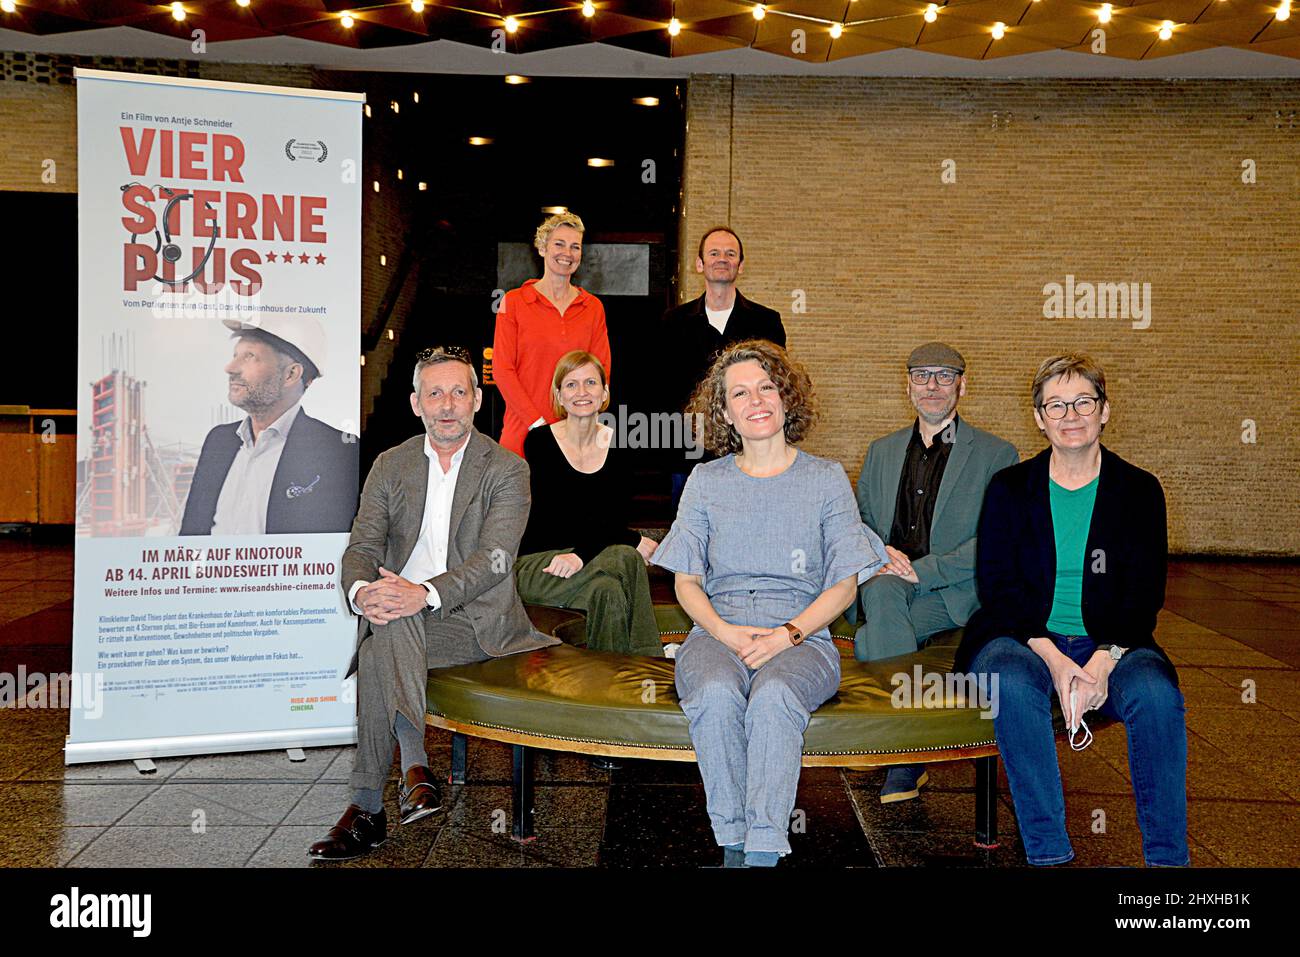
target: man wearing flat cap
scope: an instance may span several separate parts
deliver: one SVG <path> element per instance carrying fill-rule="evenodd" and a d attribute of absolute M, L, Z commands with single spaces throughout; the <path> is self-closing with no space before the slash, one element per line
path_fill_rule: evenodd
<path fill-rule="evenodd" d="M 226 364 L 229 402 L 247 413 L 243 420 L 214 427 L 205 439 L 187 496 L 180 535 L 250 535 L 349 531 L 357 509 L 359 448 L 356 436 L 343 433 L 308 415 L 301 407 L 305 391 L 320 374 L 325 354 L 325 335 L 318 319 L 272 316 L 255 323 L 223 320 L 235 340 L 232 359 Z"/>
<path fill-rule="evenodd" d="M 958 400 L 966 393 L 966 363 L 959 352 L 946 344 L 931 341 L 914 349 L 907 360 L 907 394 L 918 415 L 911 425 L 871 442 L 855 489 L 862 521 L 885 540 L 890 562 L 859 587 L 859 624 L 855 638 L 855 657 L 867 661 L 913 653 L 935 633 L 964 625 L 978 606 L 975 575 L 976 533 L 986 487 L 995 473 L 1018 462 L 1018 453 L 1013 445 L 962 420 L 957 414 Z M 927 776 L 922 765 L 891 767 L 881 794 L 882 804 L 916 797 Z"/>

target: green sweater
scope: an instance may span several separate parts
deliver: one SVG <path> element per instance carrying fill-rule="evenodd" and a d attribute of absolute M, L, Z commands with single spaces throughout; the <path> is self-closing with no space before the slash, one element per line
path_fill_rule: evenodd
<path fill-rule="evenodd" d="M 1048 630 L 1061 634 L 1083 636 L 1087 634 L 1082 618 L 1081 606 L 1083 574 L 1087 559 L 1086 549 L 1098 484 L 1097 478 L 1077 490 L 1068 490 L 1049 479 L 1049 495 L 1056 550 L 1056 578 L 1052 607 L 1047 623 Z"/>

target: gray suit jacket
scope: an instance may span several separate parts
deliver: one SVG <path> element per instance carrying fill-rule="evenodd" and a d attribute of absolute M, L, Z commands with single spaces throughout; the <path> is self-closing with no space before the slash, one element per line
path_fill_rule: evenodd
<path fill-rule="evenodd" d="M 986 488 L 995 473 L 1020 461 L 1015 446 L 960 419 L 954 444 L 945 467 L 931 523 L 929 554 L 913 563 L 921 589 L 939 592 L 952 621 L 963 626 L 978 607 L 975 576 L 976 534 Z M 893 525 L 900 477 L 913 425 L 871 442 L 855 490 L 862 520 L 888 544 Z"/>
<path fill-rule="evenodd" d="M 440 607 L 426 612 L 441 621 L 463 610 L 472 624 L 477 643 L 486 654 L 496 657 L 560 643 L 533 628 L 515 588 L 514 565 L 530 507 L 529 469 L 525 461 L 472 428 L 454 490 L 449 529 L 447 571 L 429 580 L 441 600 Z M 345 596 L 357 580 L 376 581 L 380 565 L 399 573 L 415 549 L 426 503 L 429 461 L 424 451 L 423 433 L 379 455 L 366 480 L 341 567 L 341 583 Z M 358 647 L 371 633 L 371 624 L 363 616 L 358 622 Z M 348 674 L 358 667 L 355 654 Z"/>

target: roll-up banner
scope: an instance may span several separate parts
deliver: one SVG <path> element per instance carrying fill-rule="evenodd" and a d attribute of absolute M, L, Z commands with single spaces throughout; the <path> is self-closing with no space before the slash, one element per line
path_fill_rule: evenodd
<path fill-rule="evenodd" d="M 355 691 L 345 679 L 356 631 L 337 584 L 339 564 L 356 507 L 358 471 L 362 95 L 82 70 L 77 76 L 79 185 L 78 483 L 73 636 L 73 704 L 66 754 L 67 763 L 354 743 Z"/>

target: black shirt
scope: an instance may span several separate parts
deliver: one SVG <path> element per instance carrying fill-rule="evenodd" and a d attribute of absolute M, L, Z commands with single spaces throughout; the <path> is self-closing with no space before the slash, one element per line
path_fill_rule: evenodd
<path fill-rule="evenodd" d="M 595 473 L 580 472 L 571 466 L 548 426 L 539 426 L 528 433 L 524 445 L 525 457 L 529 465 L 532 499 L 528 522 L 519 549 L 521 555 L 564 548 L 572 551 L 587 564 L 609 545 L 626 544 L 635 547 L 640 541 L 640 534 L 629 527 L 630 489 L 626 462 L 627 450 L 611 446 L 604 465 Z"/>
<path fill-rule="evenodd" d="M 722 333 L 713 327 L 705 313 L 705 295 L 667 311 L 663 318 L 665 337 L 671 351 L 668 393 L 670 411 L 679 412 L 685 408 L 695 388 L 704 376 L 716 355 L 727 346 L 751 338 L 765 339 L 785 347 L 786 335 L 779 312 L 747 299 L 737 289 L 732 310 Z"/>
<path fill-rule="evenodd" d="M 952 423 L 934 436 L 929 447 L 925 447 L 919 428 L 919 419 L 915 423 L 900 475 L 893 523 L 890 533 L 889 544 L 906 554 L 910 561 L 929 555 L 930 529 L 936 501 L 949 455 L 954 442 L 959 419 L 955 416 Z"/>

